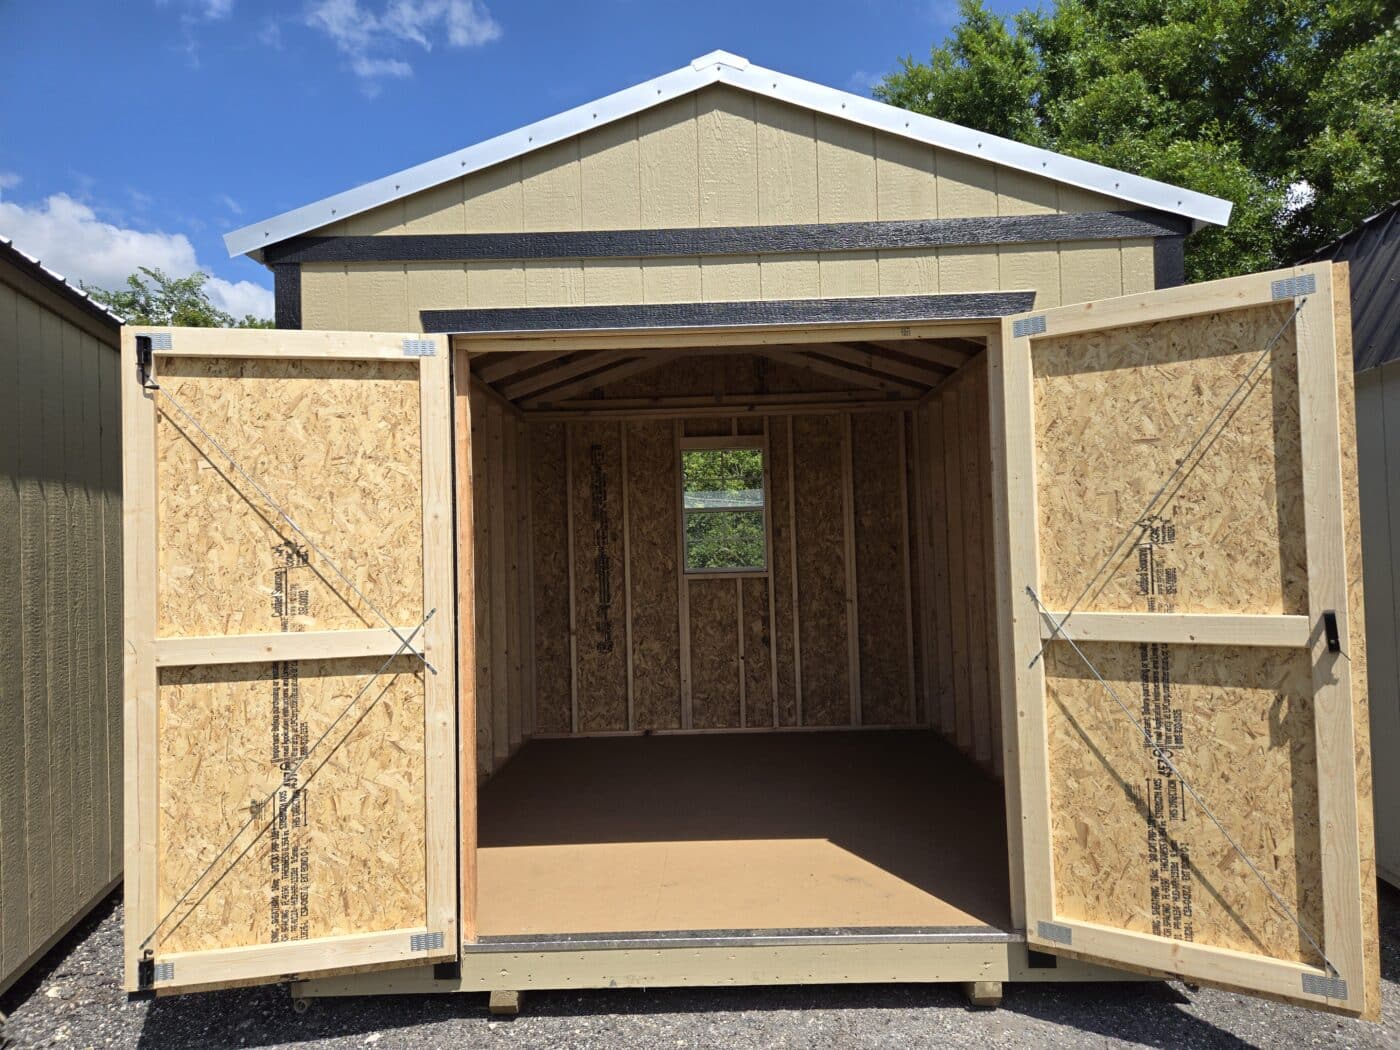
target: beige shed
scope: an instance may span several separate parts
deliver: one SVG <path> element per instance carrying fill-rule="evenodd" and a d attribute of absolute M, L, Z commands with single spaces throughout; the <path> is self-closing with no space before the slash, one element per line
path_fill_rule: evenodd
<path fill-rule="evenodd" d="M 128 983 L 133 991 L 175 992 L 242 982 L 294 980 L 297 995 L 717 984 L 957 980 L 988 1002 L 1005 982 L 1168 974 L 1362 1015 L 1378 1009 L 1378 961 L 1346 281 L 1328 264 L 1182 287 L 1182 238 L 1229 215 L 1228 203 L 892 108 L 715 53 L 653 81 L 232 234 L 227 244 L 274 269 L 280 333 L 127 330 L 125 410 L 128 519 Z"/>

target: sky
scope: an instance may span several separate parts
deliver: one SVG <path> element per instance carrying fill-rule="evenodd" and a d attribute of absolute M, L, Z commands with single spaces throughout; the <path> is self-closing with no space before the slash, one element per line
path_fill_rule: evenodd
<path fill-rule="evenodd" d="M 116 287 L 141 264 L 179 275 L 203 269 L 214 303 L 234 314 L 272 315 L 271 273 L 250 258 L 228 258 L 221 236 L 227 232 L 668 72 L 713 49 L 728 50 L 773 69 L 864 94 L 906 54 L 923 59 L 956 20 L 956 0 L 808 0 L 789 3 L 743 0 L 668 3 L 663 0 L 282 0 L 0 0 L 0 233 L 62 275 L 102 287 Z M 993 10 L 1015 10 L 1016 0 L 991 0 Z"/>

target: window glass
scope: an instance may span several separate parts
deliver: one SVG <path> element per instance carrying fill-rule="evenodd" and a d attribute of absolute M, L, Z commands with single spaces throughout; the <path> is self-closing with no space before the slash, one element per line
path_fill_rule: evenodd
<path fill-rule="evenodd" d="M 681 452 L 686 572 L 751 570 L 766 569 L 764 468 L 762 448 L 726 448 L 722 449 L 686 449 Z"/>

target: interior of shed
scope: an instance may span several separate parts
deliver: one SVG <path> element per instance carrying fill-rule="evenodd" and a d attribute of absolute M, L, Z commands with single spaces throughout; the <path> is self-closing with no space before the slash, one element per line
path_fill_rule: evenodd
<path fill-rule="evenodd" d="M 902 928 L 957 930 L 1011 929 L 991 545 L 990 439 L 984 340 L 972 326 L 929 328 L 776 331 L 743 345 L 708 332 L 655 341 L 584 336 L 554 347 L 520 339 L 458 339 L 458 391 L 469 390 L 470 422 L 459 414 L 459 458 L 470 435 L 471 517 L 458 530 L 474 583 L 475 693 L 478 795 L 476 934 L 484 939 L 668 932 Z"/>

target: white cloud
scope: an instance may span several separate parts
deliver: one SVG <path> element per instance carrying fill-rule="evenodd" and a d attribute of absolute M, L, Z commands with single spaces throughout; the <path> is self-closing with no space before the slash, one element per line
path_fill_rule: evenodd
<path fill-rule="evenodd" d="M 856 93 L 869 95 L 882 80 L 885 74 L 859 70 L 850 75 L 847 82 L 847 90 Z"/>
<path fill-rule="evenodd" d="M 248 313 L 263 319 L 273 317 L 274 295 L 270 289 L 247 280 L 232 282 L 216 277 L 211 277 L 205 287 L 213 304 L 239 320 Z"/>
<path fill-rule="evenodd" d="M 236 216 L 241 216 L 243 213 L 243 209 L 236 200 L 227 194 L 216 194 L 214 199 L 225 207 L 229 211 Z"/>
<path fill-rule="evenodd" d="M 306 25 L 325 33 L 348 59 L 351 70 L 370 88 L 376 79 L 411 77 L 412 65 L 398 54 L 408 43 L 430 52 L 437 37 L 443 35 L 452 47 L 477 47 L 498 39 L 503 32 L 484 4 L 474 0 L 389 0 L 379 12 L 362 6 L 358 0 L 313 0 L 307 8 Z"/>
<path fill-rule="evenodd" d="M 64 194 L 56 194 L 33 206 L 0 201 L 0 234 L 10 238 L 17 247 L 70 280 L 106 288 L 121 288 L 127 277 L 141 266 L 160 269 L 173 276 L 182 276 L 201 269 L 194 246 L 184 234 L 141 231 L 101 221 L 91 207 Z M 248 280 L 232 282 L 212 276 L 207 286 L 213 304 L 238 317 L 249 312 L 261 317 L 272 317 L 273 295 L 269 289 Z"/>
<path fill-rule="evenodd" d="M 201 19 L 211 21 L 221 20 L 230 17 L 236 0 L 178 0 L 178 6 L 183 9 L 182 21 L 188 22 Z M 167 7 L 177 0 L 157 0 L 158 6 Z"/>
<path fill-rule="evenodd" d="M 22 180 L 20 176 L 16 173 L 8 171 L 0 171 L 0 191 L 11 189 L 20 184 Z"/>

